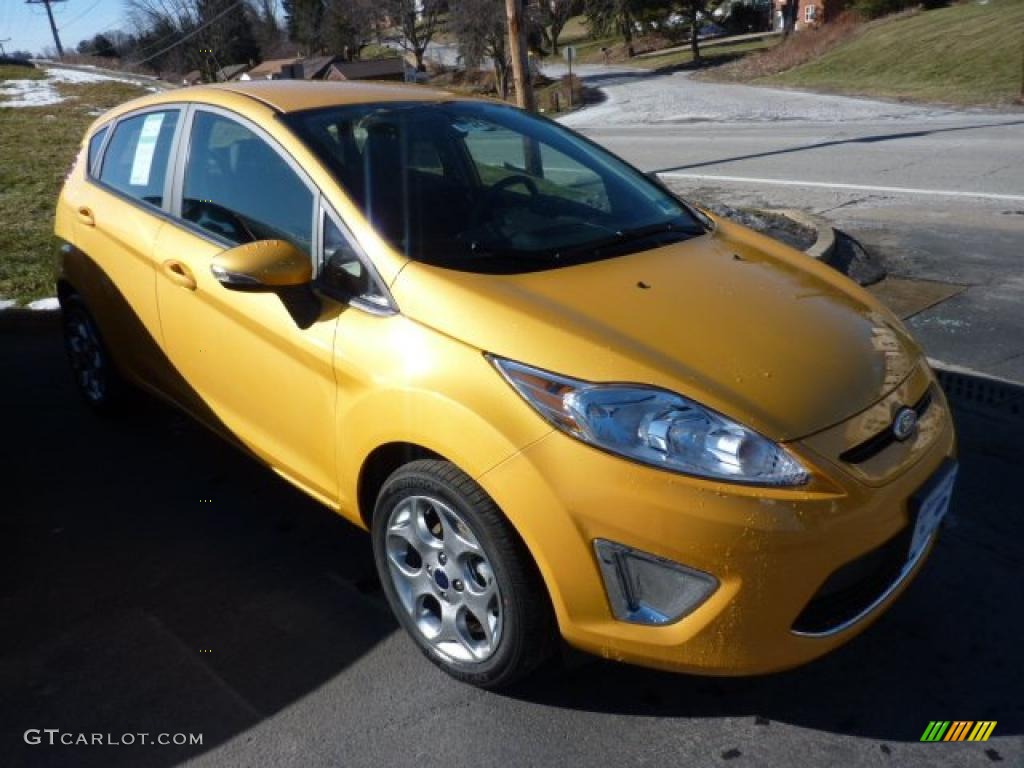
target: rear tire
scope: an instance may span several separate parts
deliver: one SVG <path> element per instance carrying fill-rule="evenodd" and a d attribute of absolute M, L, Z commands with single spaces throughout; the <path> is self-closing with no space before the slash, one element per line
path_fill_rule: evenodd
<path fill-rule="evenodd" d="M 76 388 L 82 397 L 94 410 L 105 415 L 113 414 L 124 401 L 125 385 L 115 366 L 101 335 L 97 324 L 83 301 L 78 295 L 73 294 L 61 299 L 64 344 Z"/>
<path fill-rule="evenodd" d="M 431 661 L 457 680 L 488 689 L 507 687 L 533 671 L 549 657 L 556 646 L 556 627 L 548 596 L 528 550 L 493 501 L 478 484 L 451 463 L 437 460 L 418 460 L 399 469 L 387 479 L 378 497 L 371 526 L 376 567 L 389 604 L 402 626 Z"/>

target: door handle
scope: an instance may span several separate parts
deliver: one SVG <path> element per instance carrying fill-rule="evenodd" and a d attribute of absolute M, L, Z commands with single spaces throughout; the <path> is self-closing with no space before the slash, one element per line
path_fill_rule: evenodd
<path fill-rule="evenodd" d="M 171 281 L 177 285 L 192 291 L 196 290 L 197 286 L 197 281 L 189 268 L 181 262 L 176 260 L 171 259 L 163 262 L 162 267 L 163 272 Z"/>
<path fill-rule="evenodd" d="M 83 206 L 78 208 L 77 215 L 79 222 L 90 227 L 95 227 L 95 219 L 92 210 L 87 207 Z"/>

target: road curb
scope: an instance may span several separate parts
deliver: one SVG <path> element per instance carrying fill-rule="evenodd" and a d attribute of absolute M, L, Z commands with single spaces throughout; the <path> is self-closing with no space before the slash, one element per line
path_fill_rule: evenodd
<path fill-rule="evenodd" d="M 819 216 L 795 209 L 779 209 L 771 212 L 784 216 L 801 225 L 816 230 L 816 241 L 808 248 L 804 252 L 813 258 L 828 263 L 835 251 L 836 245 L 836 231 L 827 220 Z"/>
<path fill-rule="evenodd" d="M 0 332 L 30 330 L 47 330 L 59 326 L 60 309 L 35 310 L 26 308 L 7 308 L 0 311 Z"/>
<path fill-rule="evenodd" d="M 964 366 L 929 357 L 928 362 L 935 372 L 948 398 L 952 401 L 971 406 L 973 410 L 984 411 L 1001 418 L 1024 419 L 1024 383 L 990 374 Z"/>

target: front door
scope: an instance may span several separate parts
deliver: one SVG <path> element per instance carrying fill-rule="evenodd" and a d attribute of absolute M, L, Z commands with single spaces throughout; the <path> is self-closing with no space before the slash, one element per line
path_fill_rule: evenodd
<path fill-rule="evenodd" d="M 158 235 L 154 253 L 162 268 L 157 281 L 157 295 L 166 353 L 191 389 L 182 396 L 183 404 L 217 429 L 228 432 L 286 476 L 332 505 L 337 497 L 335 446 L 336 387 L 332 359 L 339 306 L 327 299 L 320 303 L 309 291 L 261 292 L 231 290 L 220 284 L 209 270 L 212 256 L 234 245 L 265 239 L 287 239 L 312 256 L 316 231 L 314 210 L 318 210 L 316 190 L 260 129 L 224 112 L 205 108 L 194 111 L 187 133 L 178 224 L 168 224 Z"/>

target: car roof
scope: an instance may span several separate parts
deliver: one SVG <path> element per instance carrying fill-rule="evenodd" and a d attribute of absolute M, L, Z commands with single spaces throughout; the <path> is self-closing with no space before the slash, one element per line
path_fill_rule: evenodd
<path fill-rule="evenodd" d="M 429 86 L 367 81 L 349 82 L 281 80 L 219 83 L 168 90 L 142 97 L 126 103 L 112 110 L 106 117 L 149 106 L 173 102 L 196 102 L 218 105 L 229 94 L 245 95 L 283 113 L 340 105 L 418 101 L 423 102 L 439 102 L 467 98 Z"/>
<path fill-rule="evenodd" d="M 329 106 L 386 102 L 431 101 L 451 100 L 455 96 L 448 92 L 419 85 L 364 81 L 360 82 L 310 81 L 290 80 L 267 80 L 263 81 L 232 82 L 208 86 L 209 90 L 227 90 L 253 97 L 281 112 L 291 112 Z"/>

